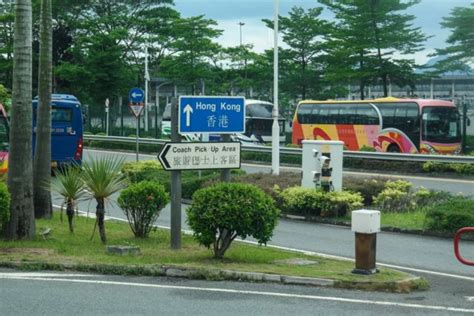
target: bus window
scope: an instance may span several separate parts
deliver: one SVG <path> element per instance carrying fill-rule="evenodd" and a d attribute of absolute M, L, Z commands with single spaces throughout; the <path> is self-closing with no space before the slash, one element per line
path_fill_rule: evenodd
<path fill-rule="evenodd" d="M 339 107 L 340 107 L 338 119 L 338 124 L 353 124 L 354 117 L 356 116 L 356 109 L 357 105 L 353 104 L 340 104 Z"/>
<path fill-rule="evenodd" d="M 380 124 L 378 115 L 376 111 L 371 105 L 367 104 L 361 104 L 357 106 L 357 109 L 354 122 L 354 123 L 360 125 L 378 125 Z"/>
<path fill-rule="evenodd" d="M 381 103 L 377 104 L 377 106 L 380 110 L 382 117 L 383 124 L 382 128 L 384 128 L 393 127 L 394 123 L 395 105 L 391 103 Z"/>
<path fill-rule="evenodd" d="M 456 108 L 436 107 L 425 107 L 423 110 L 423 128 L 422 139 L 426 141 L 445 143 L 456 143 L 461 141 L 460 125 L 459 114 Z"/>
<path fill-rule="evenodd" d="M 257 103 L 253 104 L 247 104 L 246 107 L 246 117 L 253 118 L 253 117 L 260 118 L 272 118 L 272 112 L 273 106 L 272 104 L 260 103 Z"/>
<path fill-rule="evenodd" d="M 72 109 L 70 108 L 64 108 L 54 107 L 53 105 L 52 109 L 51 116 L 53 122 L 62 122 L 71 123 L 72 121 Z"/>
<path fill-rule="evenodd" d="M 298 121 L 304 124 L 310 124 L 312 123 L 310 119 L 312 109 L 313 105 L 311 104 L 301 104 L 298 111 L 297 116 Z"/>

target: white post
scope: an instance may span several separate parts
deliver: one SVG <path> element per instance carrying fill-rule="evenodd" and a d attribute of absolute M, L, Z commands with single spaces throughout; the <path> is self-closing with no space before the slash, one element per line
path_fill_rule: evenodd
<path fill-rule="evenodd" d="M 106 98 L 105 103 L 106 119 L 106 136 L 109 136 L 109 100 L 110 99 Z"/>
<path fill-rule="evenodd" d="M 148 81 L 150 80 L 148 70 L 148 48 L 149 47 L 145 46 L 145 73 L 144 77 L 145 81 L 145 95 L 144 99 L 145 105 L 144 103 L 145 117 L 145 130 L 147 133 L 149 129 L 148 118 Z"/>
<path fill-rule="evenodd" d="M 278 119 L 279 115 L 278 110 L 278 49 L 278 32 L 279 4 L 279 0 L 275 0 L 274 5 L 274 90 L 273 88 L 274 95 L 273 102 L 274 104 L 272 114 L 273 118 L 272 133 L 272 175 L 279 175 L 279 148 L 279 139 L 280 129 Z"/>

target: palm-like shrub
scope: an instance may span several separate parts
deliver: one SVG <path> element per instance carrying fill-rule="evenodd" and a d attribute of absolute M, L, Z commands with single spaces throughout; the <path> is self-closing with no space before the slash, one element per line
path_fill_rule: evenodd
<path fill-rule="evenodd" d="M 55 174 L 56 176 L 51 183 L 51 187 L 52 191 L 56 192 L 63 197 L 63 201 L 61 207 L 61 213 L 65 205 L 66 207 L 66 214 L 68 218 L 69 228 L 71 233 L 75 232 L 73 223 L 75 206 L 77 201 L 84 196 L 84 183 L 80 177 L 81 169 L 77 166 L 73 166 L 59 170 L 57 170 Z"/>
<path fill-rule="evenodd" d="M 96 200 L 97 204 L 96 211 L 96 224 L 99 228 L 99 234 L 102 242 L 106 244 L 106 235 L 104 219 L 105 215 L 105 201 L 113 194 L 125 187 L 127 182 L 121 171 L 124 160 L 111 156 L 106 156 L 96 159 L 85 160 L 83 163 L 83 171 L 81 174 L 81 178 L 91 198 Z"/>

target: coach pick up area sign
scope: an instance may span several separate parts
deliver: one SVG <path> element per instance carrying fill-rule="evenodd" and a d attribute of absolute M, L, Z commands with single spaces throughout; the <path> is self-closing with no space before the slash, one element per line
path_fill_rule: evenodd
<path fill-rule="evenodd" d="M 178 129 L 180 134 L 193 133 L 214 133 L 218 134 L 241 133 L 245 132 L 245 98 L 241 97 L 200 96 L 181 96 L 179 99 L 179 125 Z"/>
<path fill-rule="evenodd" d="M 240 154 L 241 150 L 239 142 L 212 142 L 204 143 L 195 142 L 191 143 L 166 143 L 159 154 L 158 158 L 165 170 L 187 170 L 210 169 L 235 169 L 240 168 Z"/>

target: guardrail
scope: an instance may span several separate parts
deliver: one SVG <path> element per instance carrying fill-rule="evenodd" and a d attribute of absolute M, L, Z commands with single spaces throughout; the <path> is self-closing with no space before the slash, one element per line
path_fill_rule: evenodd
<path fill-rule="evenodd" d="M 463 233 L 469 232 L 474 233 L 474 227 L 465 227 L 460 229 L 456 232 L 456 233 L 454 237 L 454 250 L 456 258 L 462 263 L 466 265 L 473 266 L 474 266 L 474 261 L 471 261 L 463 258 L 460 253 L 459 248 L 459 242 Z"/>
<path fill-rule="evenodd" d="M 474 164 L 474 156 L 435 155 L 419 154 L 386 153 L 377 152 L 344 151 L 343 154 L 344 158 L 376 159 L 377 160 L 408 161 L 414 161 L 423 162 L 430 161 L 450 163 L 461 163 Z M 111 136 L 91 135 L 84 135 L 84 140 L 135 144 L 137 138 L 129 137 Z M 251 145 L 242 144 L 242 150 L 248 152 L 268 153 L 271 154 L 271 147 L 267 146 Z M 280 147 L 280 154 L 299 156 L 302 156 L 302 148 Z M 156 145 L 162 145 L 170 141 L 166 140 L 147 138 L 139 138 L 139 144 Z"/>

